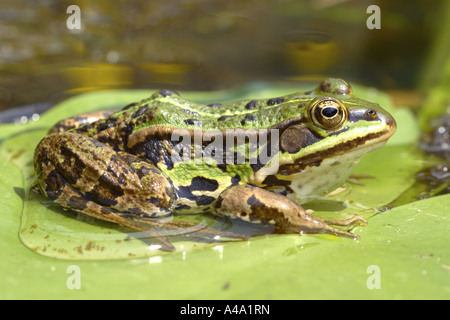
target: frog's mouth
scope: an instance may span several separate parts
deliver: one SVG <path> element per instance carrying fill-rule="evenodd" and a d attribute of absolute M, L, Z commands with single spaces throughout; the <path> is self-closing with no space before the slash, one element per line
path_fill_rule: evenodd
<path fill-rule="evenodd" d="M 338 134 L 331 135 L 317 143 L 312 144 L 301 149 L 297 155 L 278 158 L 278 166 L 268 167 L 266 171 L 260 170 L 256 172 L 255 181 L 261 183 L 265 184 L 266 180 L 273 180 L 276 175 L 276 181 L 282 180 L 280 184 L 288 184 L 292 181 L 307 175 L 312 172 L 317 175 L 328 176 L 333 182 L 335 179 L 332 173 L 339 178 L 348 176 L 353 168 L 362 156 L 368 153 L 383 147 L 396 130 L 396 122 L 389 114 L 381 114 L 378 124 L 370 127 L 360 127 L 353 131 L 345 129 Z"/>
<path fill-rule="evenodd" d="M 304 203 L 323 195 L 335 189 L 343 184 L 363 156 L 368 153 L 381 148 L 388 141 L 388 136 L 383 140 L 378 139 L 349 150 L 340 152 L 319 160 L 307 163 L 302 169 L 291 167 L 292 173 L 284 179 L 290 180 L 290 187 L 293 192 L 292 196 L 295 201 Z"/>
<path fill-rule="evenodd" d="M 365 136 L 356 138 L 339 143 L 330 148 L 329 148 L 312 153 L 296 159 L 293 163 L 284 164 L 280 165 L 278 173 L 279 174 L 287 176 L 301 172 L 308 167 L 319 167 L 325 159 L 332 160 L 330 159 L 335 159 L 336 166 L 340 162 L 346 162 L 341 159 L 359 159 L 365 154 L 381 148 L 386 144 L 387 140 L 391 137 L 395 130 L 388 129 L 380 132 L 370 133 Z"/>

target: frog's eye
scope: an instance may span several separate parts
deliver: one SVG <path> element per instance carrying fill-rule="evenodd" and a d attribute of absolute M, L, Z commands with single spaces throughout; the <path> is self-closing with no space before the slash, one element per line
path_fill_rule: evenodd
<path fill-rule="evenodd" d="M 314 102 L 310 109 L 310 116 L 314 124 L 324 129 L 329 130 L 335 129 L 339 127 L 346 121 L 347 117 L 347 111 L 345 107 L 337 100 L 333 98 L 324 98 Z"/>

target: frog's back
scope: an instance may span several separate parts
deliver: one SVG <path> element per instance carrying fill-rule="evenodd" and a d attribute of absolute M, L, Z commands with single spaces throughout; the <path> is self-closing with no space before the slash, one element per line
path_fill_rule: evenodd
<path fill-rule="evenodd" d="M 201 104 L 186 100 L 173 91 L 162 90 L 148 98 L 121 111 L 131 113 L 130 119 L 135 119 L 135 131 L 153 126 L 157 126 L 181 129 L 198 130 L 217 130 L 241 128 L 246 129 L 267 129 L 288 119 L 301 118 L 303 108 L 312 97 L 306 93 L 298 93 L 282 97 L 254 100 L 244 100 L 223 104 Z"/>

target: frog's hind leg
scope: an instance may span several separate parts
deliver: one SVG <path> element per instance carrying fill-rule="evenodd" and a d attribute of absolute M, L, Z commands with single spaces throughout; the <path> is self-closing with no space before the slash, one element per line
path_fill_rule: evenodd
<path fill-rule="evenodd" d="M 122 225 L 137 230 L 146 232 L 151 237 L 155 238 L 161 244 L 161 248 L 167 251 L 175 251 L 175 248 L 167 238 L 160 235 L 154 230 L 147 225 L 139 223 L 139 220 L 129 214 L 115 210 L 111 208 L 105 207 L 94 202 L 86 201 L 85 197 L 79 192 L 75 190 L 66 183 L 63 177 L 59 174 L 55 173 L 51 179 L 56 187 L 58 186 L 60 196 L 56 198 L 54 193 L 47 189 L 47 194 L 51 196 L 56 204 L 57 203 L 63 207 L 85 214 L 92 217 Z"/>
<path fill-rule="evenodd" d="M 251 222 L 261 222 L 273 224 L 276 231 L 284 233 L 327 233 L 357 239 L 358 236 L 350 232 L 330 226 L 329 224 L 342 225 L 348 226 L 358 222 L 365 223 L 364 219 L 357 216 L 350 219 L 341 221 L 320 219 L 309 214 L 298 204 L 284 196 L 255 186 L 247 185 L 244 184 L 231 187 L 225 190 L 219 197 L 215 204 L 215 209 L 217 214 L 228 216 L 232 218 L 237 218 Z"/>
<path fill-rule="evenodd" d="M 115 151 L 110 147 L 91 138 L 73 133 L 61 133 L 47 136 L 40 143 L 36 150 L 35 157 L 36 183 L 39 189 L 52 200 L 64 207 L 76 210 L 97 218 L 113 222 L 155 234 L 148 226 L 144 226 L 137 220 L 157 218 L 168 215 L 174 200 L 173 188 L 167 178 L 152 164 L 138 157 L 125 153 Z M 166 247 L 174 247 L 167 242 Z"/>

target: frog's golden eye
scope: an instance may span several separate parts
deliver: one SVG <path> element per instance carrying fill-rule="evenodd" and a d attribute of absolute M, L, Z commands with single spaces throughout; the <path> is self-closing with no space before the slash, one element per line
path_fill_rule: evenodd
<path fill-rule="evenodd" d="M 339 127 L 346 121 L 347 117 L 347 109 L 337 100 L 333 98 L 324 98 L 313 102 L 313 103 L 310 109 L 310 117 L 315 125 L 327 130 L 331 130 L 335 129 Z"/>

